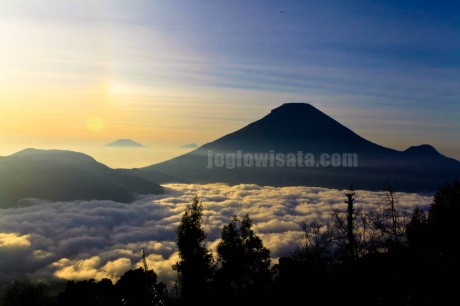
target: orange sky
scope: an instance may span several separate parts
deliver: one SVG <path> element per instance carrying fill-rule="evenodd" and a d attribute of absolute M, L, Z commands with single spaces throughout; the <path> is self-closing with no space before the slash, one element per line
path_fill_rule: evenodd
<path fill-rule="evenodd" d="M 235 4 L 208 6 L 199 1 L 194 5 L 171 1 L 140 1 L 128 6 L 122 1 L 86 1 L 70 2 L 43 0 L 39 6 L 33 2 L 11 0 L 0 3 L 0 155 L 5 155 L 26 147 L 73 149 L 95 154 L 98 159 L 113 166 L 138 166 L 163 160 L 184 153 L 180 146 L 193 142 L 201 145 L 222 136 L 266 115 L 270 110 L 286 102 L 308 102 L 369 140 L 400 150 L 423 143 L 433 144 L 441 153 L 460 159 L 459 116 L 457 70 L 453 60 L 449 62 L 450 53 L 445 54 L 446 66 L 414 56 L 411 61 L 389 57 L 383 53 L 407 42 L 395 54 L 403 57 L 402 49 L 425 47 L 428 53 L 438 43 L 440 33 L 456 33 L 457 28 L 446 31 L 436 23 L 432 25 L 433 35 L 423 32 L 423 41 L 411 41 L 413 36 L 403 37 L 382 33 L 382 37 L 375 37 L 385 20 L 369 20 L 359 14 L 353 17 L 374 30 L 369 32 L 351 22 L 346 8 L 334 8 L 334 19 L 325 27 L 319 16 L 329 18 L 327 9 L 297 7 L 281 18 L 272 5 L 243 10 Z M 135 162 L 129 154 L 115 158 L 99 147 L 118 138 L 130 138 L 152 148 Z M 412 30 L 418 20 L 403 19 L 394 21 L 401 33 Z M 343 39 L 357 44 L 356 50 L 334 47 L 317 50 L 320 46 L 339 46 Z M 384 48 L 378 52 L 364 51 L 363 44 Z M 455 42 L 445 40 L 443 50 L 455 50 Z"/>

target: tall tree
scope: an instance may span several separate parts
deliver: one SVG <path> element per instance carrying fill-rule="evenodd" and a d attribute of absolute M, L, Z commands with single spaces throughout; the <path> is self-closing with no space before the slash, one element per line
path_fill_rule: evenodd
<path fill-rule="evenodd" d="M 183 302 L 187 304 L 192 304 L 202 302 L 209 292 L 209 283 L 214 270 L 212 256 L 206 247 L 204 242 L 206 235 L 202 227 L 203 206 L 197 195 L 192 199 L 192 203 L 187 206 L 177 230 L 177 242 L 180 259 L 172 268 L 178 273 L 177 285 L 180 292 L 180 297 Z"/>
<path fill-rule="evenodd" d="M 353 189 L 353 185 L 351 185 L 349 190 L 345 194 L 347 207 L 345 212 L 337 210 L 333 210 L 333 219 L 330 225 L 331 228 L 333 241 L 340 247 L 339 252 L 343 248 L 346 254 L 345 259 L 351 264 L 355 263 L 358 257 L 360 249 L 365 239 L 365 219 L 360 209 L 356 209 L 354 204 L 356 195 Z"/>
<path fill-rule="evenodd" d="M 349 255 L 349 259 L 353 264 L 356 260 L 356 252 L 355 229 L 355 208 L 354 210 L 355 193 L 351 187 L 349 192 L 346 193 L 347 200 L 345 202 L 347 205 L 347 215 L 346 219 L 347 221 L 346 226 L 347 238 L 348 244 L 347 244 Z"/>
<path fill-rule="evenodd" d="M 370 243 L 374 249 L 369 251 L 377 252 L 381 253 L 395 251 L 402 248 L 406 243 L 406 225 L 409 223 L 410 219 L 408 214 L 397 209 L 397 200 L 393 191 L 393 189 L 390 183 L 388 183 L 385 201 L 369 212 L 367 217 L 368 217 L 370 227 L 374 234 Z"/>
<path fill-rule="evenodd" d="M 219 290 L 231 295 L 231 298 L 241 298 L 250 299 L 262 293 L 267 289 L 271 279 L 270 268 L 270 251 L 264 247 L 261 239 L 256 235 L 252 229 L 252 222 L 249 216 L 247 215 L 240 220 L 236 215 L 229 224 L 223 227 L 221 238 L 222 239 L 217 248 L 219 269 L 216 274 L 216 285 Z"/>

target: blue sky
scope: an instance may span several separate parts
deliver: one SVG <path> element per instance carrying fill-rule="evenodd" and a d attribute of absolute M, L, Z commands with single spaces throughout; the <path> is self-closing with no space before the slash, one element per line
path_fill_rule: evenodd
<path fill-rule="evenodd" d="M 177 141 L 177 145 L 192 142 L 203 144 L 259 118 L 282 103 L 295 101 L 311 103 L 366 138 L 383 145 L 403 150 L 413 144 L 430 143 L 446 154 L 460 159 L 460 85 L 460 3 L 455 1 L 156 1 L 44 1 L 10 1 L 0 4 L 0 26 L 1 32 L 0 62 L 5 69 L 0 75 L 0 85 L 12 91 L 0 97 L 0 107 L 9 108 L 9 118 L 15 118 L 36 97 L 43 109 L 62 108 L 62 113 L 46 112 L 47 122 L 59 122 L 66 134 L 79 140 L 86 139 L 134 138 L 143 141 Z M 58 143 L 64 136 L 47 132 L 48 124 L 36 123 L 30 125 L 31 132 L 6 121 L 1 139 L 24 139 L 28 136 Z M 77 119 L 83 122 L 89 117 L 101 118 L 101 129 L 79 129 Z M 31 88 L 31 96 L 23 97 L 9 88 Z M 66 112 L 75 114 L 75 120 L 64 124 L 61 119 Z M 66 95 L 72 95 L 72 102 L 64 103 Z M 15 109 L 10 101 L 22 106 Z M 97 87 L 104 82 L 103 90 Z"/>

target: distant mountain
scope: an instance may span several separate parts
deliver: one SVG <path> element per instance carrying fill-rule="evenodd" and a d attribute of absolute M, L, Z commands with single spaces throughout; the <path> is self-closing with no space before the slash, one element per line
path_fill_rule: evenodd
<path fill-rule="evenodd" d="M 145 146 L 130 139 L 119 139 L 115 141 L 105 145 L 107 147 L 145 147 Z"/>
<path fill-rule="evenodd" d="M 338 122 L 320 111 L 311 105 L 302 103 L 287 103 L 273 110 L 265 117 L 237 131 L 202 146 L 191 152 L 161 163 L 140 169 L 144 172 L 160 173 L 192 183 L 225 182 L 232 184 L 245 183 L 280 186 L 301 185 L 337 188 L 347 188 L 352 181 L 358 189 L 382 190 L 390 180 L 395 190 L 411 191 L 434 190 L 441 184 L 460 176 L 460 162 L 442 155 L 429 145 L 412 147 L 403 152 L 387 148 L 366 140 Z M 323 153 L 340 155 L 350 153 L 358 157 L 357 167 L 280 167 L 273 166 L 259 167 L 255 165 L 251 167 L 230 167 L 220 166 L 207 167 L 211 151 L 214 156 L 231 153 L 226 158 L 231 158 L 238 150 L 242 153 L 259 154 L 296 154 L 300 152 L 314 154 L 316 165 Z"/>
<path fill-rule="evenodd" d="M 134 170 L 127 171 L 110 168 L 98 162 L 88 155 L 71 151 L 26 149 L 10 156 L 0 158 L 0 208 L 16 206 L 19 200 L 26 198 L 37 198 L 55 201 L 86 200 L 111 200 L 123 202 L 129 202 L 133 200 L 136 194 L 158 194 L 163 192 L 162 187 L 135 174 Z"/>

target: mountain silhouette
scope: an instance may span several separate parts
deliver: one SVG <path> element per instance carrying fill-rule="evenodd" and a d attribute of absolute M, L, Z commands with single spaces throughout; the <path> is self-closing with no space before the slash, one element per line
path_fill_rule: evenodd
<path fill-rule="evenodd" d="M 119 139 L 115 141 L 105 145 L 105 147 L 145 147 L 145 146 L 130 139 Z"/>
<path fill-rule="evenodd" d="M 224 182 L 232 184 L 245 183 L 279 186 L 302 185 L 336 188 L 347 188 L 352 181 L 358 189 L 381 190 L 390 182 L 395 190 L 408 191 L 434 190 L 444 182 L 460 176 L 460 162 L 442 155 L 429 145 L 416 146 L 403 151 L 386 148 L 365 139 L 309 104 L 301 103 L 287 103 L 273 110 L 267 116 L 217 140 L 206 144 L 191 152 L 161 163 L 140 169 L 145 174 L 150 172 L 158 177 L 158 173 L 181 179 L 182 181 L 195 183 Z M 219 154 L 233 153 L 239 150 L 245 153 L 264 153 L 273 152 L 286 154 L 299 152 L 312 153 L 317 161 L 322 153 L 332 154 L 353 153 L 358 156 L 358 167 L 238 167 L 234 169 L 223 167 L 208 168 L 208 153 Z"/>
<path fill-rule="evenodd" d="M 123 202 L 130 202 L 134 199 L 136 194 L 155 194 L 162 193 L 162 187 L 137 175 L 135 170 L 126 171 L 121 169 L 112 169 L 98 162 L 88 155 L 71 151 L 27 149 L 6 157 L 0 157 L 0 208 L 16 206 L 19 200 L 26 198 L 37 198 L 55 201 L 86 200 L 111 200 Z"/>

